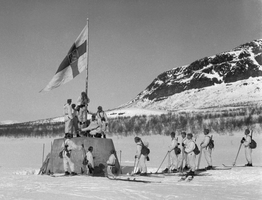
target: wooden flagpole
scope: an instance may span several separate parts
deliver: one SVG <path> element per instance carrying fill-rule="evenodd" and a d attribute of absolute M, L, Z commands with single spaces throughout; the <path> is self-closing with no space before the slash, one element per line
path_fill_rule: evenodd
<path fill-rule="evenodd" d="M 86 44 L 87 58 L 86 74 L 87 75 L 86 78 L 86 88 L 85 90 L 88 98 L 88 79 L 89 73 L 88 75 L 89 61 L 89 20 L 87 17 L 87 31 L 86 29 L 87 33 L 87 40 Z M 87 105 L 85 105 L 86 110 L 85 121 L 87 121 L 87 116 L 88 112 Z"/>

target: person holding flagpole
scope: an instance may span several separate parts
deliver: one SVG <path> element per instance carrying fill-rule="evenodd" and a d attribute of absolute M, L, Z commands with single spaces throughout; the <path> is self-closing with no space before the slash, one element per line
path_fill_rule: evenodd
<path fill-rule="evenodd" d="M 78 99 L 77 100 L 77 110 L 79 110 L 78 112 L 78 116 L 80 127 L 81 130 L 83 128 L 86 127 L 85 125 L 87 117 L 87 112 L 88 112 L 87 108 L 88 104 L 90 101 L 86 93 L 87 92 L 82 92 Z"/>

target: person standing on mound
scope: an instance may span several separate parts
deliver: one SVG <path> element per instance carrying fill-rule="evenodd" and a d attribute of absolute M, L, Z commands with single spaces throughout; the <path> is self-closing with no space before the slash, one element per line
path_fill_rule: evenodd
<path fill-rule="evenodd" d="M 247 129 L 245 131 L 245 136 L 247 137 L 243 137 L 241 141 L 242 145 L 243 144 L 245 148 L 245 157 L 248 163 L 244 166 L 247 166 L 252 167 L 252 149 L 250 147 L 251 140 L 250 131 L 251 130 Z"/>
<path fill-rule="evenodd" d="M 80 137 L 79 133 L 77 132 L 79 132 L 78 123 L 78 118 L 77 114 L 76 105 L 74 104 L 72 104 L 72 133 L 75 134 L 76 137 Z"/>
<path fill-rule="evenodd" d="M 65 130 L 65 134 L 67 133 L 72 134 L 72 128 L 73 122 L 72 109 L 71 105 L 72 101 L 71 99 L 67 99 L 67 103 L 64 106 L 64 114 Z"/>
<path fill-rule="evenodd" d="M 101 125 L 101 129 L 103 137 L 104 138 L 106 138 L 106 133 L 105 135 L 108 125 L 108 119 L 106 114 L 103 110 L 102 106 L 98 106 L 97 115 L 96 113 L 96 118 L 100 121 Z"/>
<path fill-rule="evenodd" d="M 213 168 L 212 165 L 212 150 L 209 146 L 210 140 L 211 140 L 211 136 L 209 134 L 209 129 L 204 129 L 204 135 L 205 135 L 204 139 L 200 144 L 201 147 L 203 151 L 206 161 L 208 165 L 206 168 L 207 170 L 211 170 Z"/>
<path fill-rule="evenodd" d="M 69 168 L 71 172 L 71 175 L 78 175 L 75 172 L 74 164 L 71 159 L 71 154 L 72 150 L 76 150 L 76 149 L 80 150 L 82 147 L 83 146 L 78 146 L 71 140 L 72 136 L 71 134 L 67 133 L 66 132 L 65 139 L 65 140 L 63 144 L 62 143 L 63 153 L 62 152 L 63 160 L 63 165 L 65 173 L 65 175 L 70 175 Z"/>
<path fill-rule="evenodd" d="M 188 173 L 188 175 L 193 176 L 194 176 L 194 172 L 196 167 L 195 160 L 196 160 L 196 156 L 194 152 L 195 146 L 195 142 L 191 139 L 193 138 L 193 134 L 192 133 L 188 133 L 187 136 L 187 142 L 188 143 L 184 144 L 185 150 L 186 155 L 187 153 L 188 163 L 190 169 Z"/>
<path fill-rule="evenodd" d="M 88 104 L 90 101 L 90 100 L 87 95 L 86 92 L 81 92 L 81 95 L 78 97 L 77 102 L 77 108 L 76 108 L 78 111 L 78 118 L 80 126 L 80 129 L 84 128 L 85 126 L 86 121 L 87 117 L 88 109 L 87 111 Z"/>

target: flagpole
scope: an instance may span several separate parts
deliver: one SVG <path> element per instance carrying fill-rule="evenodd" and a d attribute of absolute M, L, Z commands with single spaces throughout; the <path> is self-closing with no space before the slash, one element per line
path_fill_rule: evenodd
<path fill-rule="evenodd" d="M 86 44 L 87 58 L 86 74 L 86 86 L 85 90 L 88 97 L 88 75 L 89 59 L 89 20 L 87 17 L 87 31 L 86 29 L 87 33 L 87 40 Z M 85 105 L 86 109 L 86 115 L 85 115 L 86 117 L 85 121 L 87 121 L 87 116 L 88 112 L 87 105 Z"/>

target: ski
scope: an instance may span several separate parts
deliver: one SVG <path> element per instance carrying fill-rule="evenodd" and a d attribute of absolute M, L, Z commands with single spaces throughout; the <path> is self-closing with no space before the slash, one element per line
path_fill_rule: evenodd
<path fill-rule="evenodd" d="M 122 181 L 133 182 L 148 183 L 162 183 L 159 181 L 155 181 L 143 180 L 129 177 L 125 178 L 127 177 L 108 177 L 107 175 L 107 178 L 111 180 Z"/>
<path fill-rule="evenodd" d="M 51 174 L 50 177 L 68 177 L 81 176 L 79 174 L 75 175 L 71 175 L 59 174 Z"/>
<path fill-rule="evenodd" d="M 221 167 L 217 166 L 213 166 L 212 169 L 206 170 L 208 169 L 202 168 L 198 170 L 202 171 L 200 170 L 204 171 L 217 170 L 228 170 L 232 169 L 232 167 L 226 166 Z"/>
<path fill-rule="evenodd" d="M 189 182 L 193 180 L 195 178 L 192 176 L 188 176 L 186 180 L 186 182 Z"/>
<path fill-rule="evenodd" d="M 238 167 L 245 167 L 249 168 L 252 167 L 250 168 L 255 167 L 262 167 L 262 166 L 252 166 L 238 165 L 229 165 L 221 164 L 225 167 L 229 167 L 233 168 Z"/>
<path fill-rule="evenodd" d="M 185 176 L 181 177 L 178 181 L 178 182 L 185 181 L 187 177 Z"/>
<path fill-rule="evenodd" d="M 141 174 L 143 175 L 139 174 L 128 174 L 124 176 L 133 177 L 149 177 L 160 178 L 164 178 L 165 177 L 164 174 L 158 174 L 152 173 L 149 173 L 145 174 Z"/>

